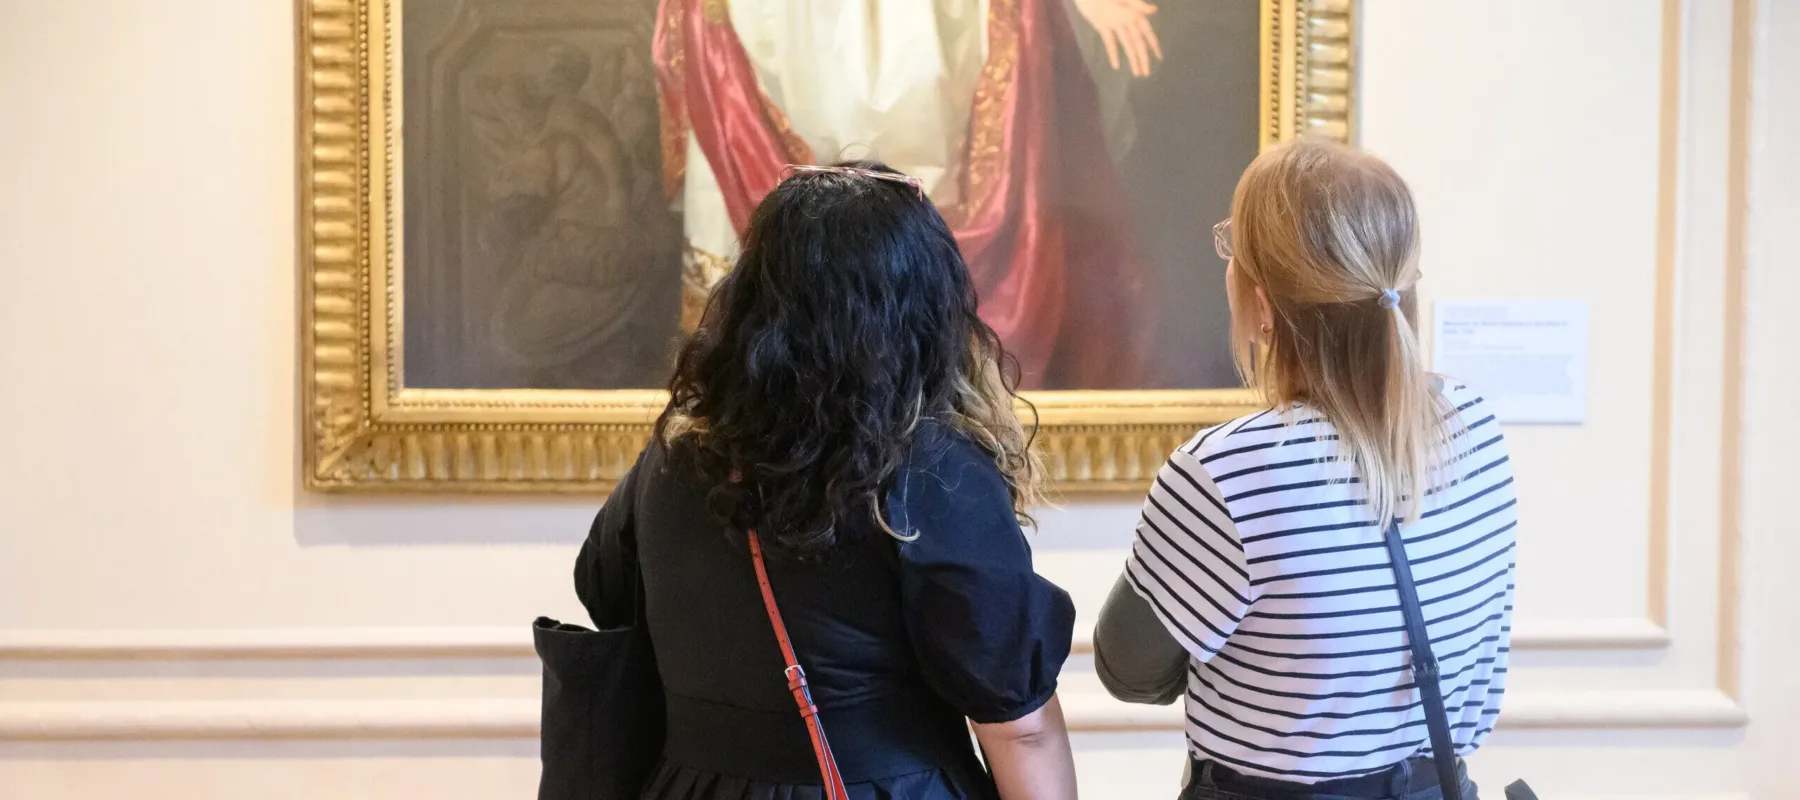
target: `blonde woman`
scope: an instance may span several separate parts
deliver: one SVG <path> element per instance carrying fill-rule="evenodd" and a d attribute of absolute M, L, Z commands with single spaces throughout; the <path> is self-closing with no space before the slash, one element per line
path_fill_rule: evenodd
<path fill-rule="evenodd" d="M 1453 748 L 1460 757 L 1479 747 L 1494 725 L 1506 676 L 1513 586 L 1515 500 L 1506 448 L 1490 405 L 1466 385 L 1427 373 L 1416 332 L 1419 231 L 1407 184 L 1380 159 L 1334 144 L 1303 140 L 1272 149 L 1252 163 L 1237 186 L 1230 218 L 1215 227 L 1217 251 L 1225 261 L 1235 348 L 1245 380 L 1267 400 L 1268 409 L 1199 433 L 1170 457 L 1149 495 L 1126 568 L 1103 611 L 1096 633 L 1096 664 L 1110 692 L 1126 701 L 1185 704 L 1190 765 L 1184 798 L 1397 798 L 1431 800 L 1442 796 L 1385 533 L 1397 522 L 1436 658 Z M 1450 778 L 1470 800 L 1477 794 L 1458 764 Z"/>

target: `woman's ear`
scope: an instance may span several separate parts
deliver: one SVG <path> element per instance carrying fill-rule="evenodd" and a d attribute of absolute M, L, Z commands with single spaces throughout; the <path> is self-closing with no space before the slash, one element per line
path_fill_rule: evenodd
<path fill-rule="evenodd" d="M 1257 284 L 1254 291 L 1255 295 L 1255 310 L 1258 329 L 1265 336 L 1272 333 L 1274 324 L 1274 314 L 1272 306 L 1263 287 Z"/>

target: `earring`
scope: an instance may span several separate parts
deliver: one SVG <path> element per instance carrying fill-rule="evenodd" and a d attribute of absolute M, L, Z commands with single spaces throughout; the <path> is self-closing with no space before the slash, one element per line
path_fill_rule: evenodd
<path fill-rule="evenodd" d="M 1273 333 L 1273 325 L 1265 323 L 1260 326 L 1260 332 L 1266 335 Z"/>

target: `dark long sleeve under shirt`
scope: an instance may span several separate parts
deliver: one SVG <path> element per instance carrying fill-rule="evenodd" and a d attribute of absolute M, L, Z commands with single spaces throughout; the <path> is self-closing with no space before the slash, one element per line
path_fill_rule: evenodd
<path fill-rule="evenodd" d="M 1180 699 L 1186 685 L 1187 653 L 1162 624 L 1147 601 L 1134 590 L 1122 575 L 1114 585 L 1103 608 L 1094 634 L 1095 666 L 1101 682 L 1111 695 L 1126 702 L 1165 705 Z"/>

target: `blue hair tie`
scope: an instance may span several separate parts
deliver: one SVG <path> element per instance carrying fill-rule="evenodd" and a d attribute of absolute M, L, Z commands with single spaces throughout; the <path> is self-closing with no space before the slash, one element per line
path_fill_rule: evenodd
<path fill-rule="evenodd" d="M 1382 289 L 1380 295 L 1379 302 L 1381 307 L 1387 309 L 1392 309 L 1398 306 L 1401 298 L 1399 292 L 1393 289 Z"/>

